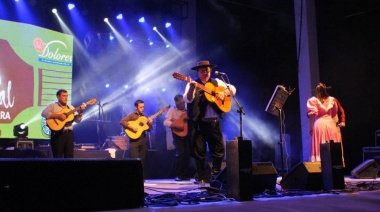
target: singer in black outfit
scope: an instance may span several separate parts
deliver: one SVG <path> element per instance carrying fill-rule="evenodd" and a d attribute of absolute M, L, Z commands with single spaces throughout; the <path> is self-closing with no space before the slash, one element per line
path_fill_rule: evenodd
<path fill-rule="evenodd" d="M 223 112 L 219 109 L 218 105 L 210 101 L 206 98 L 205 93 L 197 84 L 204 85 L 210 82 L 213 86 L 222 88 L 215 94 L 215 98 L 223 100 L 232 93 L 235 94 L 236 90 L 234 86 L 226 83 L 219 79 L 210 78 L 211 74 L 212 68 L 217 66 L 207 61 L 199 61 L 196 66 L 190 69 L 197 71 L 197 77 L 193 80 L 190 79 L 186 87 L 184 94 L 184 100 L 187 104 L 187 113 L 189 118 L 188 125 L 189 130 L 188 135 L 189 142 L 191 146 L 190 151 L 195 163 L 197 175 L 196 179 L 200 186 L 205 186 L 205 169 L 207 145 L 212 157 L 212 163 L 211 180 L 217 176 L 221 170 L 221 166 L 225 153 L 224 141 L 219 120 L 222 116 Z"/>

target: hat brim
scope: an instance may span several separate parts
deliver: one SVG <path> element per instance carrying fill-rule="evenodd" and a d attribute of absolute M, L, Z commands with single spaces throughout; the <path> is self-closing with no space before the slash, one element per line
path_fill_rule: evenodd
<path fill-rule="evenodd" d="M 192 67 L 191 70 L 198 70 L 200 68 L 205 67 L 209 67 L 213 68 L 217 66 L 218 65 L 212 64 L 208 65 L 203 65 Z"/>

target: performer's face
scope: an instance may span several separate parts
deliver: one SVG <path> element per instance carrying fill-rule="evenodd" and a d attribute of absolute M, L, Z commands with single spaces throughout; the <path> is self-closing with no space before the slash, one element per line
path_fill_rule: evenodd
<path fill-rule="evenodd" d="M 183 99 L 179 99 L 176 103 L 176 107 L 181 110 L 184 110 L 185 108 L 185 103 Z"/>
<path fill-rule="evenodd" d="M 136 110 L 139 114 L 143 113 L 144 109 L 144 103 L 140 103 L 136 106 Z"/>
<path fill-rule="evenodd" d="M 211 73 L 211 67 L 202 67 L 198 69 L 198 77 L 199 77 L 201 81 L 208 81 L 210 79 Z"/>
<path fill-rule="evenodd" d="M 68 101 L 68 93 L 66 92 L 62 92 L 57 96 L 58 102 L 62 105 L 66 105 Z"/>

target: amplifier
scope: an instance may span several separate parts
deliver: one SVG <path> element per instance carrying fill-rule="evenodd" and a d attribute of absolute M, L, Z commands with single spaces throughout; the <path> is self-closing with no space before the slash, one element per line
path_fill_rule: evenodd
<path fill-rule="evenodd" d="M 109 136 L 106 140 L 107 143 L 109 148 L 113 148 L 119 150 L 128 150 L 128 146 L 127 137 L 125 136 Z"/>

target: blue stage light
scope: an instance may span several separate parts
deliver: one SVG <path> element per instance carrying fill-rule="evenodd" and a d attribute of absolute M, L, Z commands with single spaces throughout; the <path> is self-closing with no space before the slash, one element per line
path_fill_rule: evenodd
<path fill-rule="evenodd" d="M 143 17 L 142 16 L 139 20 L 140 23 L 144 23 L 145 22 L 145 18 Z"/>
<path fill-rule="evenodd" d="M 120 20 L 123 19 L 123 15 L 121 14 L 119 14 L 119 16 L 118 14 L 116 18 Z"/>
<path fill-rule="evenodd" d="M 153 30 L 156 31 L 157 31 L 157 27 L 153 27 Z"/>
<path fill-rule="evenodd" d="M 172 25 L 171 24 L 170 22 L 166 22 L 165 27 L 168 28 Z"/>
<path fill-rule="evenodd" d="M 68 4 L 68 9 L 71 10 L 76 7 L 75 6 L 75 5 L 71 3 Z"/>

